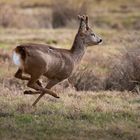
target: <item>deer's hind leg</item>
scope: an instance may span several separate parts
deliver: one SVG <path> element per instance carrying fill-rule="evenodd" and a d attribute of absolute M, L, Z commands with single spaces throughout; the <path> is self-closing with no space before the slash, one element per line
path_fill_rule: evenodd
<path fill-rule="evenodd" d="M 24 80 L 25 80 L 29 81 L 30 79 L 30 77 L 26 76 L 23 75 L 23 73 L 22 69 L 18 69 L 14 76 L 19 79 Z M 35 82 L 40 86 L 42 87 L 42 85 L 40 81 L 38 80 Z"/>
<path fill-rule="evenodd" d="M 30 77 L 25 76 L 21 75 L 23 74 L 23 71 L 20 69 L 18 69 L 14 76 L 19 79 L 24 80 L 30 80 Z"/>

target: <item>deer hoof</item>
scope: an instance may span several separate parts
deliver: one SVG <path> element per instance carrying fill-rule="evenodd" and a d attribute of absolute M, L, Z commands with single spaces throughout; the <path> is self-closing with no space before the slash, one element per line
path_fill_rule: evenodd
<path fill-rule="evenodd" d="M 31 90 L 28 90 L 24 91 L 24 94 L 32 94 L 32 91 Z"/>
<path fill-rule="evenodd" d="M 38 80 L 37 83 L 40 87 L 43 87 L 41 82 Z"/>
<path fill-rule="evenodd" d="M 61 98 L 58 96 L 56 96 L 56 98 Z"/>

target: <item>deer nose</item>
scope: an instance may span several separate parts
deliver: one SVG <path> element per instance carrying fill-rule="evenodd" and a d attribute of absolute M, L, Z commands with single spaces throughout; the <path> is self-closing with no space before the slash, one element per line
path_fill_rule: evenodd
<path fill-rule="evenodd" d="M 100 39 L 99 42 L 100 44 L 102 41 L 102 39 Z"/>

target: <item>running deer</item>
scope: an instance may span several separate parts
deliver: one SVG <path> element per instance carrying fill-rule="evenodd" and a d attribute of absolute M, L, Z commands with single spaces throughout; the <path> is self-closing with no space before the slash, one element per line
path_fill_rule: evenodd
<path fill-rule="evenodd" d="M 88 17 L 84 15 L 82 16 L 78 16 L 80 23 L 79 28 L 72 46 L 70 50 L 57 48 L 52 47 L 52 46 L 40 44 L 22 44 L 18 46 L 14 49 L 13 58 L 14 63 L 18 66 L 18 69 L 16 73 L 15 72 L 15 77 L 20 79 L 23 80 L 27 80 L 28 82 L 27 86 L 35 90 L 35 91 L 28 90 L 24 91 L 24 94 L 40 94 L 33 104 L 31 105 L 35 106 L 36 104 L 40 99 L 46 93 L 55 97 L 55 98 L 59 98 L 59 96 L 54 92 L 50 90 L 52 87 L 65 79 L 69 79 L 69 78 L 72 74 L 75 68 L 78 64 L 82 58 L 84 54 L 87 47 L 100 44 L 103 40 L 95 34 L 89 26 L 88 23 Z M 48 81 L 48 82 L 45 88 L 44 88 L 39 80 L 40 76 L 43 76 L 47 77 Z M 30 76 L 26 76 L 22 74 L 25 73 L 29 75 Z"/>

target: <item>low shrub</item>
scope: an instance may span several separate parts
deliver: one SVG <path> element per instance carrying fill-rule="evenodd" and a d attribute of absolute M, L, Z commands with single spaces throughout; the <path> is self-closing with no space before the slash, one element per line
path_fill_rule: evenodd
<path fill-rule="evenodd" d="M 118 59 L 116 61 L 112 66 L 112 69 L 105 81 L 106 87 L 105 89 L 108 90 L 117 90 L 122 91 L 126 90 L 131 91 L 137 89 L 140 83 L 140 48 L 138 47 L 136 48 L 132 48 L 128 50 Z"/>
<path fill-rule="evenodd" d="M 93 69 L 89 68 L 83 68 L 85 69 L 79 68 L 73 75 L 71 79 L 70 77 L 70 79 L 72 83 L 76 89 L 76 90 L 81 91 L 81 90 L 90 91 L 98 91 L 104 89 L 104 85 L 103 80 L 100 79 L 99 76 L 96 75 Z"/>

